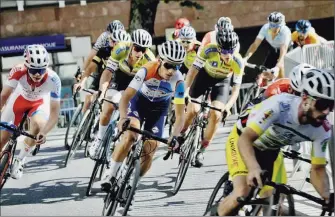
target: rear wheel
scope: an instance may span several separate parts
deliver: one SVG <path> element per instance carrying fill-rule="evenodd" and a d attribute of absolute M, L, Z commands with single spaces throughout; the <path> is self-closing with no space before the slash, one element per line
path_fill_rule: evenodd
<path fill-rule="evenodd" d="M 10 154 L 8 152 L 4 152 L 2 156 L 1 155 L 0 164 L 0 190 L 1 190 L 6 182 L 8 177 L 7 176 L 7 170 L 9 166 L 9 164 Z"/>
<path fill-rule="evenodd" d="M 72 129 L 76 126 L 78 121 L 79 121 L 82 108 L 83 104 L 81 103 L 77 108 L 72 118 L 70 123 L 67 128 L 65 136 L 65 140 L 64 144 L 66 149 L 69 150 L 70 148 L 70 144 L 73 143 L 68 141 L 72 138 L 73 140 L 73 136 L 71 137 L 73 130 Z"/>

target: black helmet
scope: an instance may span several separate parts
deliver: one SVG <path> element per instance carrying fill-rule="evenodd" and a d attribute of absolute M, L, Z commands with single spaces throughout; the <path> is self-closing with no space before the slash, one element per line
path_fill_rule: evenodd
<path fill-rule="evenodd" d="M 237 33 L 233 31 L 229 31 L 221 29 L 220 31 L 220 28 L 217 32 L 216 37 L 217 42 L 220 48 L 224 49 L 225 50 L 232 50 L 236 48 L 239 42 L 239 39 Z"/>

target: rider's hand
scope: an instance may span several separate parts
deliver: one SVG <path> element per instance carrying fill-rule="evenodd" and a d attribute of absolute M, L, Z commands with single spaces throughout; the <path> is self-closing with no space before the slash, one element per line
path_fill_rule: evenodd
<path fill-rule="evenodd" d="M 76 92 L 78 91 L 82 88 L 83 84 L 82 86 L 81 82 L 74 84 L 74 91 Z"/>
<path fill-rule="evenodd" d="M 273 80 L 274 76 L 272 72 L 271 73 L 272 68 L 270 71 L 266 71 L 262 73 L 263 78 L 267 80 Z"/>
<path fill-rule="evenodd" d="M 129 118 L 120 118 L 120 119 L 117 125 L 119 131 L 120 133 L 123 129 L 123 126 L 124 122 Z"/>
<path fill-rule="evenodd" d="M 173 150 L 175 150 L 179 148 L 179 143 L 176 136 L 170 136 L 168 140 L 168 145 L 170 148 L 173 144 Z"/>
<path fill-rule="evenodd" d="M 39 132 L 36 137 L 36 144 L 39 145 L 44 144 L 46 141 L 46 134 L 42 132 Z"/>
<path fill-rule="evenodd" d="M 248 172 L 247 179 L 247 184 L 250 186 L 261 187 L 259 188 L 263 187 L 262 179 L 261 178 L 261 172 L 262 172 L 261 168 L 257 167 L 252 169 L 251 168 Z M 255 186 L 254 179 L 258 180 L 257 181 L 258 186 Z"/>

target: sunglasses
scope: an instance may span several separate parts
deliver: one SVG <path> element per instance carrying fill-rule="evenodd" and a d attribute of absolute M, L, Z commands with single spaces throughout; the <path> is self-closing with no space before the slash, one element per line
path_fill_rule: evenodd
<path fill-rule="evenodd" d="M 229 54 L 233 54 L 234 53 L 234 49 L 227 50 L 225 49 L 220 48 L 218 49 L 221 54 L 225 55 Z"/>
<path fill-rule="evenodd" d="M 270 28 L 277 28 L 281 27 L 281 24 L 271 23 L 269 23 Z"/>
<path fill-rule="evenodd" d="M 315 101 L 315 105 L 314 105 L 316 110 L 320 111 L 324 111 L 328 109 L 331 111 L 335 110 L 334 109 L 334 100 L 322 99 L 318 98 L 310 97 L 311 98 Z"/>
<path fill-rule="evenodd" d="M 191 44 L 193 42 L 189 40 L 181 40 L 181 43 L 184 44 Z"/>
<path fill-rule="evenodd" d="M 298 34 L 304 35 L 308 32 L 305 30 L 301 30 L 299 29 L 297 30 Z"/>
<path fill-rule="evenodd" d="M 42 69 L 28 69 L 28 72 L 33 75 L 38 74 L 42 75 L 46 72 L 46 68 Z"/>
<path fill-rule="evenodd" d="M 144 47 L 142 47 L 138 45 L 134 44 L 133 47 L 135 52 L 140 52 L 144 53 L 146 50 L 146 48 Z"/>
<path fill-rule="evenodd" d="M 178 70 L 180 67 L 180 65 L 176 65 L 164 62 L 166 63 L 163 64 L 164 68 L 166 68 L 168 70 L 173 69 L 174 70 Z"/>

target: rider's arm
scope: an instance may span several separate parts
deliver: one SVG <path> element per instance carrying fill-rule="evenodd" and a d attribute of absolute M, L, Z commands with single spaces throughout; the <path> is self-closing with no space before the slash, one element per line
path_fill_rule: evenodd
<path fill-rule="evenodd" d="M 176 119 L 173 131 L 171 136 L 179 136 L 180 133 L 184 125 L 185 117 L 185 86 L 184 81 L 180 80 L 182 81 L 177 82 L 175 90 L 175 94 L 174 99 L 175 109 Z"/>
<path fill-rule="evenodd" d="M 327 135 L 325 137 L 321 137 L 315 140 L 314 139 L 313 146 L 311 160 L 312 160 L 312 164 L 310 176 L 311 178 L 311 183 L 319 194 L 325 199 L 328 199 L 330 191 L 329 178 L 326 172 L 326 151 L 330 136 L 330 132 L 332 127 L 327 123 L 326 122 L 325 128 L 329 128 L 326 134 L 324 132 L 314 133 L 319 136 L 323 135 Z"/>
<path fill-rule="evenodd" d="M 119 69 L 119 64 L 118 60 L 113 58 L 114 52 L 114 48 L 112 52 L 112 53 L 107 62 L 106 67 L 101 76 L 100 81 L 99 89 L 100 89 L 102 93 L 101 96 L 104 97 L 106 91 L 112 78 L 114 73 Z"/>
<path fill-rule="evenodd" d="M 4 86 L 1 92 L 1 98 L 0 102 L 1 108 L 0 106 L 0 110 L 1 112 L 8 99 L 12 93 L 14 89 L 15 88 L 5 85 Z"/>
<path fill-rule="evenodd" d="M 244 68 L 244 64 L 242 60 L 240 58 L 241 58 L 239 54 L 239 58 L 234 57 L 236 56 L 233 57 L 236 62 L 236 63 L 238 66 L 238 71 L 234 72 L 233 77 L 233 82 L 234 84 L 232 88 L 232 92 L 231 96 L 226 105 L 225 108 L 226 111 L 230 111 L 230 110 L 235 103 L 239 95 L 240 87 L 240 86 L 242 82 Z"/>
<path fill-rule="evenodd" d="M 94 57 L 95 56 L 96 56 L 99 49 L 105 45 L 107 40 L 108 40 L 108 34 L 107 32 L 103 32 L 98 38 L 96 41 L 96 42 L 90 52 L 88 57 L 87 58 L 84 63 L 84 68 L 86 72 L 86 68 L 87 68 Z"/>
<path fill-rule="evenodd" d="M 278 95 L 267 99 L 260 103 L 256 105 L 251 109 L 245 130 L 243 132 L 240 137 L 238 141 L 238 146 L 242 157 L 246 165 L 249 170 L 259 168 L 259 165 L 256 159 L 254 151 L 253 144 L 256 140 L 259 137 L 276 121 L 281 114 L 278 103 Z"/>
<path fill-rule="evenodd" d="M 206 60 L 206 51 L 205 53 L 206 47 L 202 48 L 201 51 L 199 47 L 198 53 L 195 59 L 186 76 L 185 83 L 186 88 L 185 88 L 187 93 L 194 80 L 196 75 L 197 75 L 201 68 L 203 68 Z"/>
<path fill-rule="evenodd" d="M 277 62 L 276 66 L 282 69 L 283 69 L 284 63 L 284 58 L 287 52 L 289 46 L 291 42 L 291 38 L 292 38 L 290 29 L 286 26 L 284 26 L 282 31 L 284 31 L 284 40 L 282 44 L 280 46 L 280 54 L 278 59 Z"/>
<path fill-rule="evenodd" d="M 60 110 L 60 101 L 58 100 L 50 100 L 50 115 L 48 120 L 45 126 L 41 130 L 41 134 L 43 134 L 45 135 L 52 130 L 55 125 L 57 124 Z"/>
<path fill-rule="evenodd" d="M 261 29 L 255 40 L 250 46 L 244 57 L 247 60 L 254 54 L 265 37 L 267 33 L 267 27 L 265 23 Z"/>
<path fill-rule="evenodd" d="M 89 76 L 95 71 L 96 71 L 97 67 L 97 64 L 96 63 L 92 61 L 86 69 L 83 74 L 83 77 L 81 79 L 81 85 L 84 86 Z M 96 57 L 95 55 L 94 59 Z"/>

